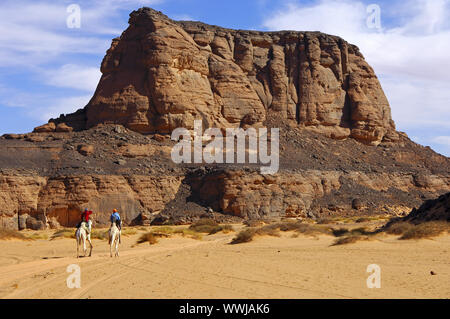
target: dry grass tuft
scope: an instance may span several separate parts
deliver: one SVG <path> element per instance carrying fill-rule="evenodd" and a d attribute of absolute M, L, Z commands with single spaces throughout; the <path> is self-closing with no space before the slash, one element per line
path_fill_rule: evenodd
<path fill-rule="evenodd" d="M 0 240 L 10 240 L 14 239 L 25 240 L 31 240 L 33 239 L 28 237 L 16 230 L 14 230 L 0 229 Z"/>
<path fill-rule="evenodd" d="M 197 240 L 202 240 L 203 238 L 202 234 L 194 231 L 190 229 L 186 228 L 181 228 L 183 229 L 178 229 L 173 232 L 176 234 L 180 234 L 184 237 L 186 237 Z"/>
<path fill-rule="evenodd" d="M 139 239 L 138 238 L 137 244 L 139 244 L 147 242 L 150 244 L 148 245 L 153 245 L 157 243 L 158 243 L 157 234 L 156 236 L 153 232 L 149 232 L 149 233 L 142 234 Z"/>
<path fill-rule="evenodd" d="M 416 226 L 408 222 L 400 221 L 398 222 L 397 222 L 389 224 L 388 225 L 384 231 L 389 234 L 396 235 L 401 235 L 407 232 L 415 227 Z"/>
<path fill-rule="evenodd" d="M 137 234 L 138 230 L 136 228 L 126 227 L 122 227 L 121 234 L 124 236 L 131 236 Z"/>
<path fill-rule="evenodd" d="M 206 233 L 210 235 L 220 232 L 228 233 L 234 231 L 233 227 L 230 225 L 222 225 L 218 224 L 215 220 L 209 219 L 200 219 L 200 220 L 193 224 L 189 226 L 189 229 L 195 232 L 200 233 Z"/>
<path fill-rule="evenodd" d="M 196 232 L 201 233 L 213 234 L 221 231 L 221 228 L 219 224 L 215 221 L 211 219 L 200 219 L 200 220 L 196 222 L 189 226 L 189 229 Z"/>
<path fill-rule="evenodd" d="M 373 232 L 363 227 L 359 227 L 361 228 L 352 229 L 340 228 L 331 230 L 332 234 L 336 237 L 348 236 L 353 235 L 351 236 L 368 235 L 373 235 L 377 232 Z"/>
<path fill-rule="evenodd" d="M 33 240 L 48 240 L 49 238 L 48 234 L 44 233 L 35 232 L 35 233 L 30 234 L 26 236 L 28 239 Z"/>
<path fill-rule="evenodd" d="M 136 244 L 147 242 L 152 245 L 157 243 L 159 238 L 169 238 L 175 235 L 181 235 L 181 236 L 197 240 L 201 240 L 204 238 L 201 234 L 187 228 L 178 228 L 166 226 L 158 226 L 151 231 L 140 236 Z"/>
<path fill-rule="evenodd" d="M 330 230 L 327 228 L 312 224 L 306 224 L 299 221 L 295 222 L 289 221 L 284 221 L 271 224 L 260 227 L 254 227 L 246 229 L 237 234 L 237 235 L 231 242 L 231 244 L 236 244 L 248 242 L 252 241 L 256 235 L 261 236 L 267 236 L 280 237 L 280 232 L 294 232 L 297 234 L 303 234 L 309 236 L 313 236 L 321 234 L 330 234 Z"/>
<path fill-rule="evenodd" d="M 348 244 L 355 243 L 359 241 L 367 241 L 373 239 L 369 236 L 355 235 L 351 235 L 342 237 L 336 239 L 334 243 L 331 245 L 334 246 Z"/>
<path fill-rule="evenodd" d="M 76 229 L 67 228 L 63 228 L 63 229 L 56 230 L 50 238 L 50 240 L 65 238 L 72 238 L 72 239 L 76 238 L 75 235 Z"/>
<path fill-rule="evenodd" d="M 444 233 L 450 233 L 450 222 L 444 221 L 431 221 L 425 222 L 418 224 L 413 224 L 405 221 L 397 220 L 393 220 L 384 227 L 383 231 L 389 234 L 395 235 L 399 235 L 401 240 L 418 239 L 431 238 L 436 237 Z"/>
<path fill-rule="evenodd" d="M 244 243 L 252 241 L 255 235 L 256 229 L 254 228 L 250 228 L 243 230 L 237 234 L 235 238 L 229 243 L 231 244 L 237 244 Z"/>
<path fill-rule="evenodd" d="M 445 221 L 430 221 L 432 222 L 427 222 L 416 225 L 405 232 L 403 234 L 399 239 L 403 240 L 416 239 L 431 238 L 436 237 L 444 233 L 450 233 L 450 223 Z"/>

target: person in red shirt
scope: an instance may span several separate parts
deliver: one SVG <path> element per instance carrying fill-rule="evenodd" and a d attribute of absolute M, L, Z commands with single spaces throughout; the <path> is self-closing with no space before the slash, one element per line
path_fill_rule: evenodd
<path fill-rule="evenodd" d="M 86 222 L 87 229 L 88 233 L 88 235 L 91 231 L 90 223 L 88 223 L 89 221 L 90 216 L 93 212 L 88 210 L 86 207 L 84 211 L 81 215 L 81 219 L 80 226 L 82 222 Z"/>
<path fill-rule="evenodd" d="M 83 221 L 87 223 L 89 221 L 89 217 L 93 212 L 88 210 L 87 207 L 81 215 L 81 219 L 82 223 Z"/>

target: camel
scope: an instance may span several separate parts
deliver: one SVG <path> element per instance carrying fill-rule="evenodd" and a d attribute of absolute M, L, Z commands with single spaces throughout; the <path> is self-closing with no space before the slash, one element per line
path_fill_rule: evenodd
<path fill-rule="evenodd" d="M 92 228 L 92 222 L 90 219 L 87 223 L 83 222 L 81 223 L 79 228 L 77 228 L 75 235 L 76 235 L 77 247 L 77 258 L 79 258 L 79 247 L 83 242 L 83 246 L 84 256 L 86 256 L 87 249 L 86 246 L 86 240 L 89 242 L 90 246 L 89 258 L 90 256 L 91 258 L 93 246 L 91 240 L 91 234 L 90 232 Z"/>
<path fill-rule="evenodd" d="M 115 257 L 119 257 L 119 245 L 121 234 L 121 232 L 117 226 L 115 222 L 112 222 L 109 231 L 109 237 L 110 253 L 110 257 L 113 257 L 113 247 L 115 244 Z"/>

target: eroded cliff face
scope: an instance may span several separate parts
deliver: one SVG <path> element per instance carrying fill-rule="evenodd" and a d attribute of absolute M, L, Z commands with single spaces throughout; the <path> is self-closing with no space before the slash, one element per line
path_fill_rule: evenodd
<path fill-rule="evenodd" d="M 111 212 L 115 208 L 121 212 L 125 224 L 141 224 L 155 212 L 162 210 L 167 202 L 173 199 L 179 188 L 182 178 L 178 176 L 166 176 L 162 179 L 157 177 L 134 175 L 130 176 L 110 175 L 86 175 L 47 177 L 28 175 L 1 175 L 0 180 L 0 198 L 3 208 L 0 216 L 1 226 L 5 228 L 36 229 L 64 226 L 73 228 L 80 220 L 80 215 L 86 206 L 94 212 L 93 218 L 97 226 L 108 224 Z"/>
<path fill-rule="evenodd" d="M 73 114 L 59 118 L 56 123 L 64 122 L 75 129 L 86 129 L 101 123 L 119 124 L 141 133 L 157 132 L 168 133 L 178 127 L 193 128 L 194 119 L 202 119 L 205 127 L 233 127 L 260 126 L 273 114 L 284 119 L 293 127 L 306 127 L 336 139 L 351 137 L 368 144 L 378 144 L 382 141 L 395 141 L 398 137 L 391 117 L 389 104 L 373 70 L 365 61 L 357 47 L 338 37 L 315 32 L 266 32 L 231 30 L 196 22 L 175 22 L 156 10 L 144 8 L 131 13 L 128 28 L 120 37 L 114 40 L 101 65 L 102 77 L 94 96 L 85 109 Z"/>
<path fill-rule="evenodd" d="M 174 223 L 179 224 L 189 223 L 203 216 L 213 217 L 221 221 L 237 221 L 246 219 L 309 218 L 382 214 L 401 215 L 420 205 L 423 199 L 432 198 L 450 191 L 450 159 L 412 142 L 403 135 L 397 143 L 368 146 L 351 139 L 334 140 L 317 133 L 284 127 L 280 132 L 280 171 L 274 175 L 262 175 L 258 167 L 246 164 L 216 165 L 175 164 L 170 157 L 170 151 L 175 142 L 159 134 L 144 135 L 117 125 L 101 125 L 88 130 L 77 132 L 32 133 L 20 135 L 6 135 L 0 138 L 0 227 L 20 229 L 40 229 L 48 227 L 73 226 L 79 221 L 81 211 L 88 208 L 94 211 L 95 227 L 107 224 L 109 215 L 114 207 L 120 211 L 126 224 Z"/>

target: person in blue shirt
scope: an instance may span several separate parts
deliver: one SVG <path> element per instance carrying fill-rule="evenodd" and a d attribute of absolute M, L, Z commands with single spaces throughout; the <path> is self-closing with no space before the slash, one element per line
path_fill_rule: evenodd
<path fill-rule="evenodd" d="M 110 218 L 111 223 L 115 223 L 119 229 L 120 231 L 121 229 L 121 219 L 120 215 L 117 210 L 118 209 L 114 209 L 112 214 Z"/>

